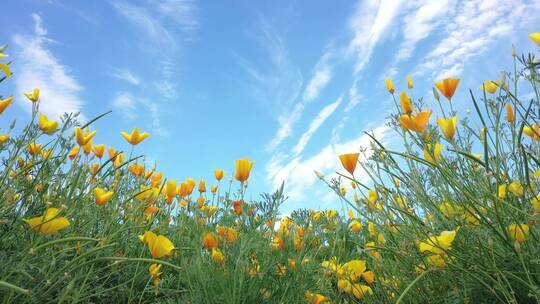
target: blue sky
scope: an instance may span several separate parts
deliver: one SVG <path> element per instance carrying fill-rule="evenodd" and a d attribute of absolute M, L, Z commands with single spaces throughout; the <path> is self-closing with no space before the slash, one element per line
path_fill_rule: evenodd
<path fill-rule="evenodd" d="M 282 209 L 339 207 L 338 201 L 312 171 L 317 170 L 330 177 L 341 169 L 337 155 L 355 151 L 369 143 L 363 131 L 372 131 L 388 145 L 399 145 L 384 123 L 385 117 L 392 111 L 393 105 L 384 85 L 384 77 L 392 76 L 398 92 L 405 89 L 405 75 L 411 74 L 415 84 L 415 97 L 425 96 L 428 105 L 433 102 L 431 87 L 433 82 L 448 76 L 463 78 L 454 102 L 457 109 L 470 109 L 467 88 L 479 91 L 479 84 L 488 79 L 497 79 L 501 70 L 510 70 L 512 43 L 521 54 L 535 49 L 526 34 L 539 30 L 540 0 L 405 1 L 395 0 L 339 1 L 193 1 L 189 0 L 93 1 L 58 1 L 18 0 L 3 4 L 0 44 L 7 43 L 15 74 L 0 90 L 0 95 L 16 95 L 16 105 L 4 114 L 0 127 L 4 130 L 14 117 L 21 123 L 29 118 L 29 104 L 21 95 L 37 86 L 42 89 L 42 111 L 54 118 L 66 111 L 80 111 L 83 122 L 108 110 L 114 112 L 95 124 L 98 134 L 94 141 L 126 150 L 127 146 L 118 133 L 138 126 L 152 136 L 136 148 L 171 179 L 204 178 L 212 182 L 212 169 L 223 168 L 229 174 L 233 171 L 235 158 L 247 157 L 255 161 L 250 183 L 250 196 L 257 198 L 259 192 L 273 190 L 285 179 L 289 201 Z"/>

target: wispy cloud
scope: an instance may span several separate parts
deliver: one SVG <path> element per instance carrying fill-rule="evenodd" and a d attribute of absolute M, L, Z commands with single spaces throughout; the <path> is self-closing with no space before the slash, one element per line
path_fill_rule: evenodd
<path fill-rule="evenodd" d="M 124 117 L 130 119 L 134 119 L 136 116 L 136 103 L 132 96 L 129 93 L 125 92 L 120 92 L 112 101 L 112 106 L 120 112 Z"/>
<path fill-rule="evenodd" d="M 17 88 L 17 91 L 21 93 L 20 103 L 24 108 L 30 111 L 30 103 L 23 97 L 22 93 L 31 91 L 35 88 L 40 88 L 41 92 L 40 96 L 41 100 L 40 111 L 56 119 L 66 113 L 81 112 L 83 104 L 80 94 L 83 88 L 72 73 L 69 67 L 61 63 L 48 47 L 53 41 L 47 37 L 47 30 L 43 27 L 41 15 L 35 14 L 31 14 L 34 21 L 34 32 L 29 35 L 14 35 L 12 38 L 17 49 L 17 57 L 15 61 L 17 68 L 17 72 L 14 77 Z M 85 120 L 85 116 L 79 116 L 80 120 Z"/>
<path fill-rule="evenodd" d="M 309 157 L 297 156 L 291 160 L 283 155 L 274 155 L 267 164 L 265 169 L 273 187 L 278 187 L 284 181 L 286 181 L 286 191 L 292 202 L 298 202 L 305 198 L 306 190 L 313 186 L 318 180 L 313 170 L 317 170 L 326 175 L 331 174 L 341 169 L 337 155 L 357 151 L 361 148 L 369 149 L 370 138 L 364 134 L 348 141 L 340 142 L 330 143 L 322 148 L 319 152 Z M 384 141 L 389 132 L 389 127 L 383 125 L 374 129 L 373 134 L 379 139 Z M 358 178 L 364 181 L 367 181 L 367 176 L 358 171 Z M 367 150 L 366 155 L 370 155 L 371 151 Z"/>
<path fill-rule="evenodd" d="M 463 71 L 464 65 L 469 59 L 486 51 L 490 45 L 504 36 L 508 36 L 521 26 L 539 18 L 540 6 L 537 1 L 513 1 L 497 0 L 489 1 L 475 0 L 458 3 L 453 15 L 445 16 L 447 22 L 441 35 L 443 38 L 428 54 L 416 71 L 417 74 L 431 73 L 435 79 L 451 76 L 457 76 Z"/>
<path fill-rule="evenodd" d="M 302 117 L 305 107 L 311 102 L 316 99 L 332 78 L 332 72 L 333 66 L 331 63 L 331 59 L 333 55 L 333 51 L 327 51 L 321 58 L 314 68 L 313 75 L 303 91 L 302 98 L 295 103 L 292 111 L 287 111 L 278 117 L 279 126 L 273 138 L 267 143 L 266 148 L 267 151 L 271 151 L 278 147 L 284 140 L 292 135 L 293 129 L 293 125 Z"/>
<path fill-rule="evenodd" d="M 350 51 L 355 54 L 357 61 L 355 67 L 355 74 L 360 73 L 369 61 L 376 46 L 380 42 L 400 11 L 403 1 L 401 0 L 368 0 L 364 1 L 359 1 L 353 15 L 349 21 L 349 27 L 353 34 L 353 38 L 349 45 Z"/>
<path fill-rule="evenodd" d="M 307 131 L 303 133 L 299 140 L 293 149 L 293 153 L 296 155 L 302 153 L 305 147 L 313 135 L 338 107 L 341 104 L 343 97 L 340 98 L 334 102 L 328 105 L 321 110 L 315 118 L 310 124 Z"/>
<path fill-rule="evenodd" d="M 136 86 L 139 85 L 140 81 L 139 77 L 134 74 L 128 69 L 113 68 L 111 72 L 111 76 Z"/>

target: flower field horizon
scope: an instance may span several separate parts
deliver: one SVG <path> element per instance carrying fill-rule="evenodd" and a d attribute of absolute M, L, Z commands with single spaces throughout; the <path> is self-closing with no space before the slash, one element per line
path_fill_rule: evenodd
<path fill-rule="evenodd" d="M 369 144 L 334 156 L 341 166 L 335 176 L 327 176 L 312 168 L 320 186 L 329 189 L 340 202 L 341 209 L 298 208 L 288 213 L 281 208 L 287 200 L 286 179 L 279 187 L 260 194 L 247 193 L 252 189 L 252 170 L 258 166 L 257 159 L 247 157 L 231 160 L 232 173 L 226 163 L 210 171 L 201 179 L 166 176 L 158 158 L 153 165 L 139 151 L 154 134 L 135 123 L 129 130 L 118 129 L 115 145 L 98 144 L 101 130 L 95 125 L 111 118 L 109 109 L 90 119 L 76 112 L 56 117 L 44 114 L 43 88 L 28 87 L 23 99 L 5 92 L 5 86 L 17 73 L 8 45 L 0 48 L 0 119 L 9 124 L 8 130 L 0 129 L 0 303 L 454 303 L 540 303 L 540 64 L 539 60 L 540 31 L 526 35 L 537 50 L 522 55 L 513 47 L 507 56 L 514 69 L 495 79 L 479 79 L 480 87 L 466 88 L 459 77 L 446 77 L 433 82 L 432 91 L 425 95 L 415 90 L 415 75 L 395 83 L 391 76 L 381 81 L 394 104 L 384 124 L 400 143 L 389 146 L 371 130 L 365 131 Z M 28 104 L 32 109 L 27 119 L 5 121 L 15 102 Z M 459 91 L 468 93 L 471 112 L 455 109 L 455 96 Z"/>

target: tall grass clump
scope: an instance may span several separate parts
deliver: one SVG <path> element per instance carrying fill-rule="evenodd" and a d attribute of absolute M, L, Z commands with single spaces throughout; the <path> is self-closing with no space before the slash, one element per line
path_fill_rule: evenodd
<path fill-rule="evenodd" d="M 1 303 L 431 303 L 540 303 L 540 252 L 538 218 L 540 211 L 540 90 L 539 65 L 533 54 L 518 56 L 513 52 L 514 70 L 469 91 L 472 115 L 455 112 L 452 99 L 461 81 L 452 77 L 435 83 L 432 99 L 414 99 L 413 79 L 407 78 L 408 91 L 397 93 L 390 78 L 386 83 L 396 107 L 387 124 L 403 142 L 397 150 L 388 148 L 373 136 L 370 148 L 338 156 L 346 170 L 330 180 L 317 173 L 347 207 L 341 214 L 336 210 L 298 210 L 286 217 L 280 216 L 280 207 L 286 199 L 282 186 L 273 193 L 262 194 L 258 200 L 247 200 L 248 182 L 254 162 L 246 158 L 236 160 L 232 174 L 216 168 L 209 180 L 167 178 L 136 152 L 150 134 L 138 130 L 120 133 L 124 140 L 114 148 L 97 143 L 99 135 L 92 125 L 98 119 L 107 119 L 106 113 L 82 125 L 77 120 L 77 114 L 66 114 L 57 122 L 40 112 L 39 88 L 24 95 L 33 108 L 29 120 L 17 133 L 15 120 L 7 130 L 0 130 L 0 295 Z M 11 78 L 11 66 L 3 46 L 0 50 L 0 87 Z M 13 102 L 13 96 L 0 96 L 0 120 Z M 533 33 L 530 38 L 540 45 L 540 33 Z"/>

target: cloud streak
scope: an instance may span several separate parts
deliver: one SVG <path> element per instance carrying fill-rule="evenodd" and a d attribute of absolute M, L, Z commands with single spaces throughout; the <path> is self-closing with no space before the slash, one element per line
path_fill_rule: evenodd
<path fill-rule="evenodd" d="M 72 73 L 69 67 L 61 63 L 48 47 L 47 45 L 53 41 L 47 37 L 47 30 L 43 27 L 41 15 L 35 14 L 31 14 L 34 21 L 34 32 L 30 35 L 14 35 L 12 38 L 17 49 L 18 53 L 15 62 L 17 72 L 14 77 L 17 90 L 20 94 L 19 103 L 26 110 L 30 113 L 31 109 L 30 104 L 22 94 L 31 91 L 35 88 L 41 89 L 40 100 L 40 111 L 49 116 L 56 119 L 60 117 L 65 113 L 73 113 L 82 111 L 83 102 L 80 96 L 83 88 Z M 84 115 L 80 114 L 79 119 L 85 120 Z"/>

